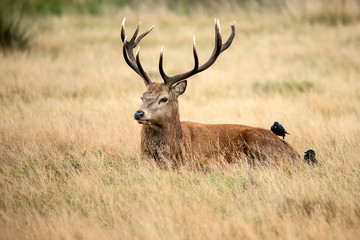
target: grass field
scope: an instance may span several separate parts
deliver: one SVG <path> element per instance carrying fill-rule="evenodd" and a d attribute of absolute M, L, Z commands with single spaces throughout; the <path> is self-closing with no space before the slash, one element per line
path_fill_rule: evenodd
<path fill-rule="evenodd" d="M 141 56 L 143 65 L 154 79 L 160 81 L 157 65 L 160 48 L 164 46 L 165 69 L 172 75 L 192 68 L 192 35 L 196 35 L 198 55 L 203 63 L 211 54 L 214 40 L 213 17 L 206 14 L 180 16 L 164 12 L 160 14 L 136 14 L 129 10 L 115 15 L 94 17 L 82 16 L 43 17 L 24 20 L 35 35 L 31 50 L 0 56 L 0 239 L 357 239 L 360 234 L 360 162 L 359 153 L 360 129 L 360 22 L 343 25 L 312 24 L 295 19 L 286 14 L 262 13 L 222 13 L 216 16 L 220 19 L 223 39 L 230 34 L 230 21 L 236 20 L 236 36 L 232 45 L 210 69 L 189 79 L 186 93 L 180 97 L 181 119 L 207 123 L 236 123 L 268 128 L 277 120 L 292 134 L 285 138 L 301 153 L 310 148 L 315 150 L 321 165 L 316 167 L 307 166 L 284 168 L 257 167 L 247 171 L 243 165 L 216 166 L 206 173 L 192 170 L 164 171 L 142 161 L 140 154 L 140 127 L 133 119 L 133 114 L 141 104 L 140 96 L 145 89 L 143 82 L 124 62 L 121 49 L 120 28 L 123 16 L 127 16 L 127 33 L 132 33 L 140 19 L 144 30 L 155 24 L 153 32 L 142 41 Z"/>

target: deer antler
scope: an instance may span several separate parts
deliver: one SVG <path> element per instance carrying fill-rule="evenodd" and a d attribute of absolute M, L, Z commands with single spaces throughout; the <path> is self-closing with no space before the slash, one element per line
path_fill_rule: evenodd
<path fill-rule="evenodd" d="M 135 56 L 134 55 L 133 50 L 139 43 L 154 27 L 153 25 L 148 31 L 147 31 L 142 34 L 137 38 L 136 38 L 139 32 L 141 21 L 139 24 L 133 35 L 130 40 L 128 42 L 127 37 L 125 33 L 125 19 L 124 17 L 121 27 L 121 38 L 124 44 L 123 47 L 123 53 L 126 63 L 138 74 L 143 78 L 146 85 L 152 84 L 152 82 L 150 78 L 146 72 L 144 70 L 141 65 L 139 57 L 139 53 L 140 47 L 138 49 Z"/>
<path fill-rule="evenodd" d="M 164 84 L 169 87 L 180 81 L 190 77 L 200 72 L 205 70 L 211 66 L 216 60 L 220 54 L 228 48 L 231 44 L 234 38 L 235 34 L 235 21 L 231 26 L 232 32 L 227 41 L 222 45 L 222 38 L 220 32 L 220 26 L 219 19 L 215 19 L 215 47 L 211 56 L 207 62 L 200 66 L 199 65 L 198 57 L 195 45 L 195 35 L 193 41 L 193 52 L 195 64 L 193 69 L 187 72 L 178 75 L 172 76 L 167 76 L 163 69 L 163 47 L 160 52 L 159 69 L 160 73 L 164 81 Z"/>

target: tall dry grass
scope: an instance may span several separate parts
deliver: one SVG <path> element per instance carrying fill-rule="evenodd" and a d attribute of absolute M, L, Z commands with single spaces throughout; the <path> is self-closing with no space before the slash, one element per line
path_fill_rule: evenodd
<path fill-rule="evenodd" d="M 204 61 L 211 53 L 213 46 L 213 19 L 205 15 L 182 17 L 166 13 L 158 15 L 136 15 L 130 11 L 111 17 L 51 17 L 28 21 L 37 35 L 31 51 L 0 57 L 0 235 L 1 239 L 273 239 L 356 239 L 360 233 L 360 165 L 358 145 L 360 138 L 359 116 L 360 112 L 360 38 L 359 23 L 333 26 L 300 22 L 283 14 L 219 14 L 224 37 L 230 33 L 229 21 L 237 20 L 237 35 L 230 49 L 223 53 L 212 68 L 190 79 L 186 93 L 180 97 L 181 119 L 208 123 L 238 123 L 267 128 L 276 120 L 282 123 L 291 134 L 285 138 L 301 152 L 311 148 L 315 149 L 322 166 L 278 169 L 258 167 L 248 170 L 242 165 L 217 166 L 206 172 L 183 169 L 177 171 L 162 171 L 142 161 L 139 155 L 139 126 L 131 117 L 140 105 L 140 96 L 144 88 L 143 81 L 124 63 L 119 35 L 123 15 L 128 15 L 127 32 L 133 31 L 141 18 L 143 30 L 156 23 L 156 28 L 142 43 L 141 57 L 143 65 L 154 79 L 160 80 L 157 68 L 159 49 L 164 45 L 166 71 L 174 74 L 191 68 L 193 59 L 191 51 L 192 35 L 196 34 L 200 60 Z"/>

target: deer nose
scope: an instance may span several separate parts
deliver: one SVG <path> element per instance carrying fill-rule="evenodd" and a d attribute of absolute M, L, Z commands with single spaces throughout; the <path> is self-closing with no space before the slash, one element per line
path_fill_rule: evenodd
<path fill-rule="evenodd" d="M 145 113 L 143 111 L 139 110 L 135 112 L 134 116 L 135 120 L 139 120 L 143 117 Z"/>

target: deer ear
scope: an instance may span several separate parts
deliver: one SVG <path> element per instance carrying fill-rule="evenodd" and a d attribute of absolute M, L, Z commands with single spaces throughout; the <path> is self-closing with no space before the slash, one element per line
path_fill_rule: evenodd
<path fill-rule="evenodd" d="M 173 89 L 176 96 L 178 96 L 184 93 L 186 89 L 187 85 L 187 81 L 186 80 L 179 82 L 171 88 Z"/>

